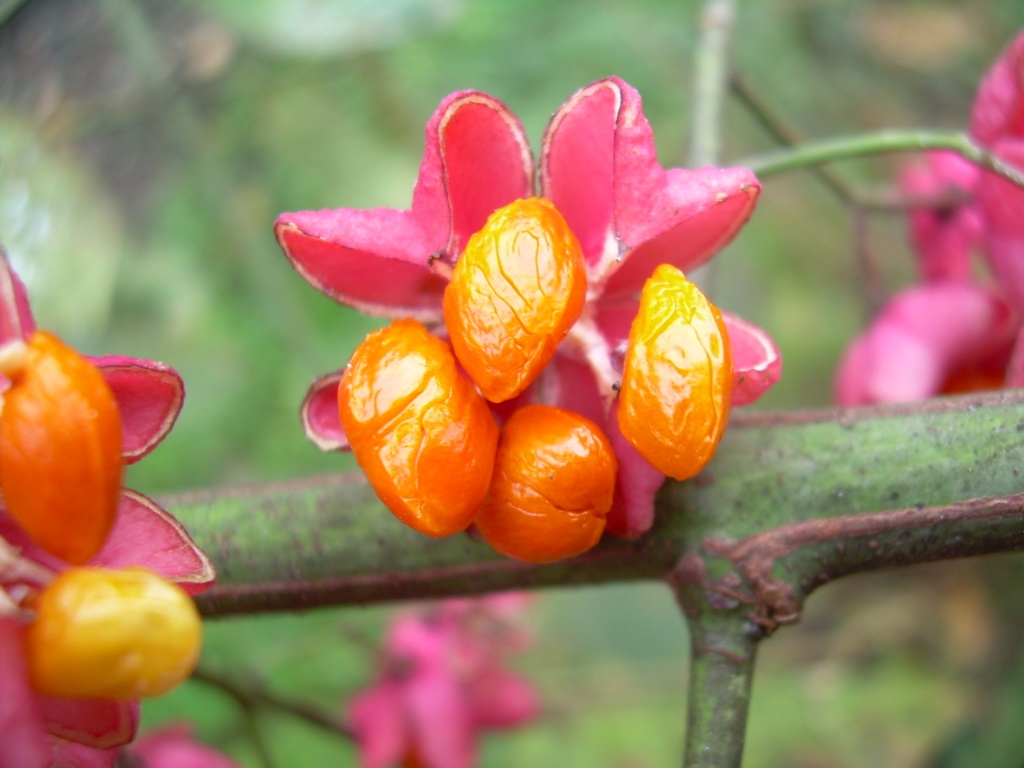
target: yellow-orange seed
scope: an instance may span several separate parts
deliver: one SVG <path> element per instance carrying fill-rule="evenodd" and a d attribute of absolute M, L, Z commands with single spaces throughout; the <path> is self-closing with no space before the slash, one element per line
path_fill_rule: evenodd
<path fill-rule="evenodd" d="M 457 358 L 488 400 L 501 403 L 521 393 L 536 379 L 582 311 L 587 290 L 585 263 L 580 245 L 563 217 L 551 202 L 538 198 L 519 199 L 494 212 L 480 230 L 470 238 L 454 269 L 443 299 L 444 317 Z"/>
<path fill-rule="evenodd" d="M 179 586 L 143 568 L 109 569 L 87 567 L 65 570 L 42 591 L 35 606 L 36 615 L 26 634 L 26 652 L 32 688 L 43 695 L 75 698 L 126 699 L 155 696 L 167 692 L 189 676 L 198 660 L 202 637 L 201 619 L 191 598 Z"/>
<path fill-rule="evenodd" d="M 677 268 L 661 264 L 647 282 L 642 291 L 639 311 L 631 326 L 620 391 L 619 426 L 624 436 L 650 464 L 667 476 L 683 480 L 698 474 L 715 453 L 728 421 L 733 381 L 731 350 L 726 329 L 718 310 Z"/>

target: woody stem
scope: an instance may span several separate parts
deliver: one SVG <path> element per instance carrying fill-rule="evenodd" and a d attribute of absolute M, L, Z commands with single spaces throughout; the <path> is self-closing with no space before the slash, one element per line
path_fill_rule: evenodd
<path fill-rule="evenodd" d="M 758 635 L 745 620 L 735 615 L 702 614 L 689 617 L 691 640 L 691 660 L 689 672 L 689 690 L 683 766 L 687 768 L 739 768 L 742 762 Z"/>

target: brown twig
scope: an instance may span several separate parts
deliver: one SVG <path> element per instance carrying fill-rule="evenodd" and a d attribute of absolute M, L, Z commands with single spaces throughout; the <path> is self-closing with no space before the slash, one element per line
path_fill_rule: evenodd
<path fill-rule="evenodd" d="M 708 538 L 701 547 L 709 555 L 729 560 L 743 579 L 748 592 L 739 594 L 730 584 L 730 592 L 755 607 L 751 618 L 770 631 L 780 624 L 799 620 L 803 600 L 814 588 L 842 576 L 861 571 L 961 557 L 1024 549 L 1024 493 L 1004 497 L 974 499 L 950 505 L 906 509 L 796 522 L 731 542 Z M 972 536 L 969 526 L 981 522 L 1006 522 L 1001 535 L 979 536 Z M 915 541 L 912 549 L 905 546 L 905 533 L 931 528 L 934 535 Z M 789 557 L 800 554 L 801 561 L 789 564 L 787 578 L 779 578 L 774 571 Z M 719 593 L 719 584 L 705 584 L 705 588 Z"/>

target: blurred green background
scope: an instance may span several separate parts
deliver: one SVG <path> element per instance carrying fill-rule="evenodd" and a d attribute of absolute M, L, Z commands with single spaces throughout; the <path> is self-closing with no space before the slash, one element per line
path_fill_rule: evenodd
<path fill-rule="evenodd" d="M 549 116 L 576 88 L 613 73 L 640 89 L 664 165 L 680 165 L 685 157 L 700 6 L 692 0 L 336 0 L 0 0 L 0 238 L 28 285 L 38 320 L 89 353 L 115 352 L 163 360 L 183 373 L 189 394 L 175 431 L 154 455 L 131 469 L 130 484 L 148 493 L 303 476 L 352 468 L 349 456 L 320 454 L 301 436 L 297 404 L 314 376 L 339 367 L 374 322 L 322 297 L 292 272 L 273 240 L 271 221 L 281 211 L 330 207 L 407 206 L 422 150 L 422 126 L 442 97 L 453 89 L 482 88 L 507 102 L 522 119 L 535 146 Z M 1024 766 L 1024 669 L 1018 668 L 1021 563 L 1015 558 L 993 558 L 864 577 L 830 587 L 813 599 L 803 623 L 764 643 L 756 685 L 745 766 Z M 807 137 L 824 137 L 886 127 L 963 128 L 979 76 L 1024 22 L 1021 0 L 901 1 L 764 0 L 738 3 L 734 51 L 737 70 L 764 102 Z M 482 765 L 643 768 L 678 765 L 684 718 L 687 637 L 667 589 L 654 585 L 548 591 L 534 608 L 537 645 L 520 666 L 544 692 L 547 717 L 533 727 L 485 741 Z M 796 408 L 829 405 L 833 366 L 871 307 L 854 252 L 870 253 L 889 291 L 910 278 L 911 270 L 900 216 L 878 214 L 857 230 L 845 205 L 809 173 L 769 178 L 753 221 L 717 261 L 711 280 L 717 303 L 769 329 L 783 349 L 786 376 L 758 408 Z M 352 608 L 311 614 L 210 622 L 206 666 L 289 695 L 303 695 L 330 713 L 373 674 L 372 646 L 392 608 Z M 262 711 L 249 723 L 229 697 L 193 682 L 145 707 L 145 725 L 189 717 L 202 738 L 252 767 L 263 764 L 250 736 L 255 723 L 280 766 L 354 765 L 354 748 L 294 719 Z M 723 165 L 774 145 L 747 108 L 733 98 L 724 112 Z M 836 165 L 838 174 L 864 188 L 883 187 L 905 158 L 888 157 Z"/>

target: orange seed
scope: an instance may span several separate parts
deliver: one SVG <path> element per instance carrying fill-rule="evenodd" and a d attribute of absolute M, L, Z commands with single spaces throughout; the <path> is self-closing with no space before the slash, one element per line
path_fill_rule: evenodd
<path fill-rule="evenodd" d="M 545 405 L 530 405 L 515 411 L 503 428 L 495 461 L 494 475 L 488 497 L 474 523 L 483 537 L 498 553 L 529 562 L 544 563 L 578 555 L 591 549 L 600 539 L 613 500 L 617 463 L 609 441 L 594 423 L 574 412 Z"/>
<path fill-rule="evenodd" d="M 418 531 L 437 538 L 464 530 L 472 521 L 490 483 L 499 429 L 486 403 L 469 380 L 460 373 L 450 347 L 416 322 L 405 318 L 368 335 L 352 357 L 340 381 L 338 392 L 339 414 L 354 455 L 380 499 L 400 520 Z"/>
<path fill-rule="evenodd" d="M 120 415 L 113 394 L 97 368 L 55 336 L 39 330 L 28 339 L 26 360 L 11 376 L 12 385 L 3 395 L 3 406 L 0 415 L 0 485 L 7 510 L 29 536 L 45 550 L 73 564 L 83 564 L 100 550 L 113 524 L 120 496 L 123 464 Z"/>
<path fill-rule="evenodd" d="M 536 379 L 582 311 L 587 289 L 584 258 L 578 241 L 554 205 L 541 198 L 520 199 L 492 213 L 482 229 L 472 236 L 456 264 L 443 298 L 444 317 L 457 358 L 488 400 L 501 403 L 521 393 Z"/>
<path fill-rule="evenodd" d="M 639 311 L 631 326 L 620 391 L 619 426 L 624 436 L 650 464 L 664 474 L 680 481 L 698 474 L 716 452 L 728 420 L 733 382 L 731 352 L 727 332 L 719 312 L 683 273 L 669 265 L 660 265 L 644 286 Z"/>

